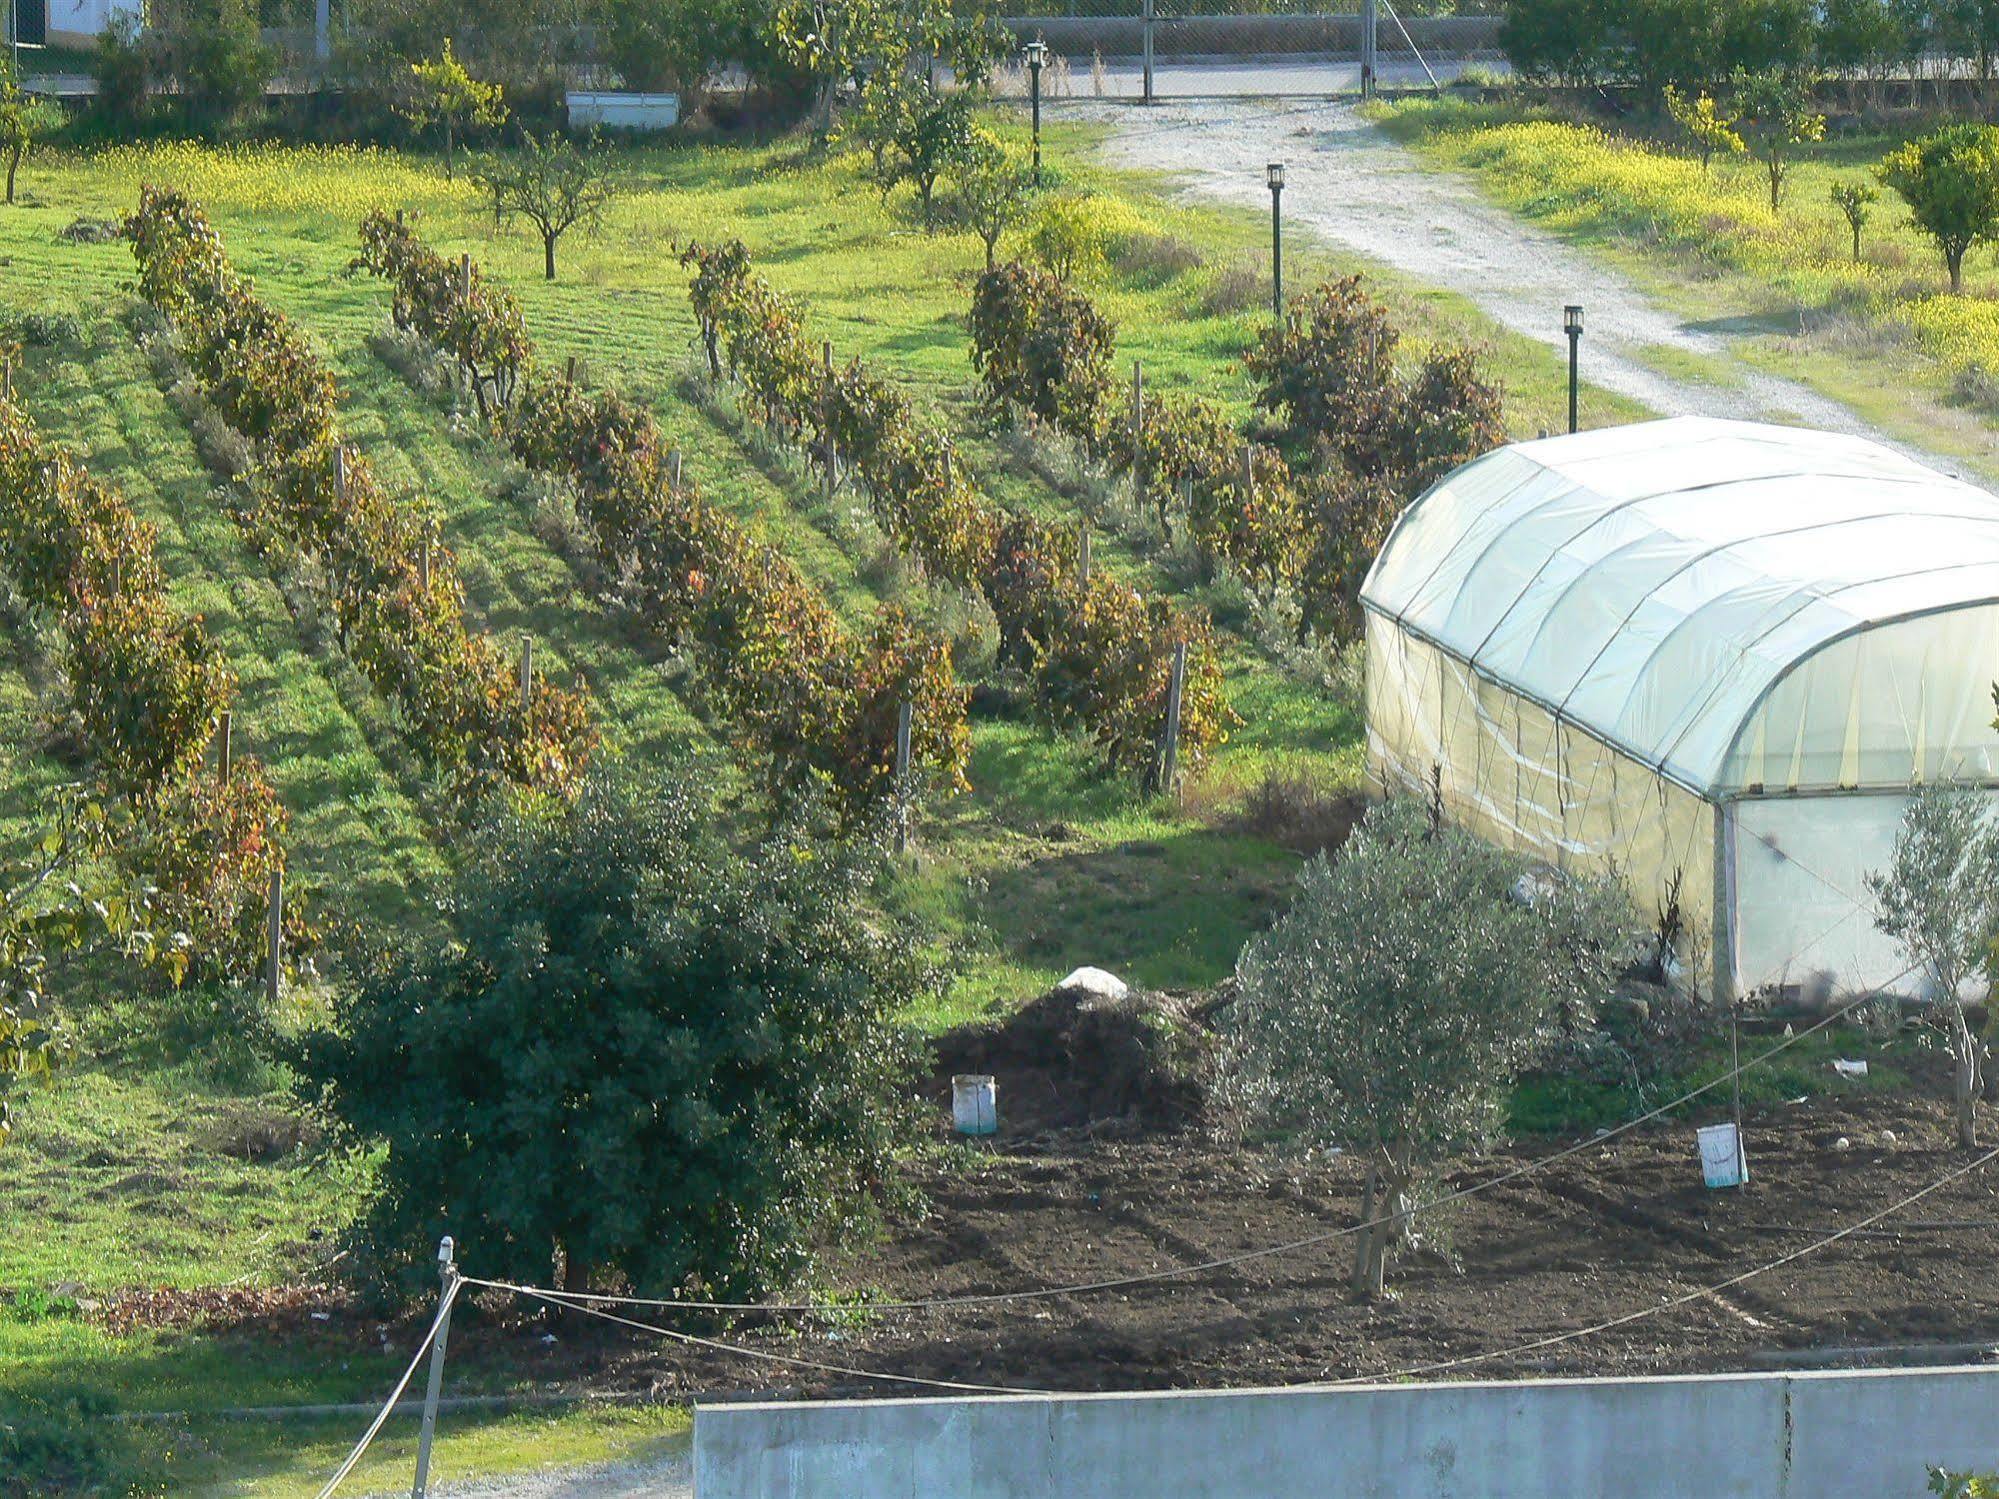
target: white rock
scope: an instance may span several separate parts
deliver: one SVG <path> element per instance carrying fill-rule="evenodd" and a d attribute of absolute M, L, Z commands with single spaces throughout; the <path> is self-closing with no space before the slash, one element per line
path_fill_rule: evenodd
<path fill-rule="evenodd" d="M 1102 1000 L 1119 1001 L 1125 998 L 1129 991 L 1128 985 L 1114 974 L 1100 968 L 1085 966 L 1074 970 L 1056 986 L 1058 991 L 1077 990 Z"/>
<path fill-rule="evenodd" d="M 1850 1148 L 1850 1140 L 1845 1135 L 1837 1138 L 1834 1144 L 1834 1149 L 1842 1151 L 1846 1150 Z"/>

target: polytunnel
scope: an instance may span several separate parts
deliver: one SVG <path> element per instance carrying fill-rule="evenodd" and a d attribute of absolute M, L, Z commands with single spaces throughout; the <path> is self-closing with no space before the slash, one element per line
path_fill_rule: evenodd
<path fill-rule="evenodd" d="M 1866 876 L 1886 866 L 1911 785 L 1945 780 L 1999 787 L 1994 681 L 1999 677 L 1999 498 L 1866 439 L 1752 423 L 1682 417 L 1515 444 L 1464 465 L 1425 493 L 1401 516 L 1364 583 L 1369 766 L 1385 788 L 1440 795 L 1453 820 L 1560 867 L 1617 872 L 1647 918 L 1678 910 L 1682 961 L 1719 995 L 1779 987 L 1809 996 L 1919 986 L 1896 946 L 1876 929 Z"/>

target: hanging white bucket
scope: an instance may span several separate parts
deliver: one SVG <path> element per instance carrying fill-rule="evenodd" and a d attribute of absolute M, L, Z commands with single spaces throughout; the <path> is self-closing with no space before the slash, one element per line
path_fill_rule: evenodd
<path fill-rule="evenodd" d="M 994 1077 L 987 1075 L 954 1075 L 952 1079 L 954 1124 L 958 1133 L 975 1136 L 993 1135 L 997 1129 L 996 1086 Z"/>
<path fill-rule="evenodd" d="M 1710 1188 L 1729 1188 L 1741 1186 L 1747 1182 L 1749 1175 L 1739 1129 L 1734 1122 L 1698 1128 L 1699 1150 L 1705 1183 Z"/>

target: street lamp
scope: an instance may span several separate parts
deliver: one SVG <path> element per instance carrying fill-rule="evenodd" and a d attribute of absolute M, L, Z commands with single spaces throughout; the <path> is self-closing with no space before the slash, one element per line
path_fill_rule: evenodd
<path fill-rule="evenodd" d="M 1578 431 L 1578 349 L 1583 330 L 1583 306 L 1569 303 L 1564 310 L 1564 329 L 1569 343 L 1569 430 L 1572 434 Z"/>
<path fill-rule="evenodd" d="M 1273 162 L 1266 165 L 1267 179 L 1272 201 L 1273 289 L 1273 314 L 1281 322 L 1283 315 L 1281 215 L 1280 205 L 1285 176 L 1284 163 Z"/>
<path fill-rule="evenodd" d="M 1036 188 L 1041 186 L 1040 121 L 1041 117 L 1041 75 L 1048 58 L 1049 50 L 1045 41 L 1038 38 L 1023 48 L 1030 76 L 1032 119 L 1032 165 L 1033 181 Z"/>

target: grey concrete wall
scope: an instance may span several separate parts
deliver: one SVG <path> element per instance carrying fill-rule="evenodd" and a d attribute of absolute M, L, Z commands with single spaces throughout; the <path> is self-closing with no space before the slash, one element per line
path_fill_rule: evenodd
<path fill-rule="evenodd" d="M 1344 1389 L 725 1405 L 697 1409 L 694 1440 L 696 1499 L 1221 1499 L 1582 1499 L 1917 1499 L 1926 1492 L 1926 1465 L 1999 1470 L 1999 1368 L 1973 1368 L 1387 1386 Z"/>

